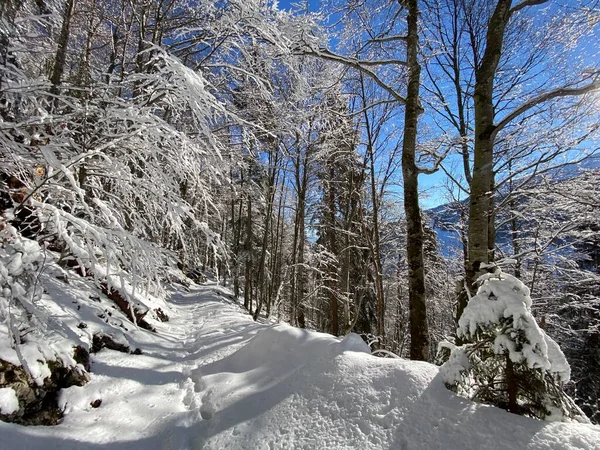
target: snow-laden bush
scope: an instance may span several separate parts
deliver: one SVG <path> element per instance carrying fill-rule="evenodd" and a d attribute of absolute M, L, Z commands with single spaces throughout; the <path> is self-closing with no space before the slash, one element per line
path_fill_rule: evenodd
<path fill-rule="evenodd" d="M 29 118 L 21 123 L 0 120 L 0 148 L 1 176 L 19 181 L 20 193 L 6 191 L 6 209 L 17 217 L 19 211 L 32 210 L 40 226 L 29 237 L 49 242 L 51 250 L 62 252 L 65 262 L 92 277 L 108 291 L 115 290 L 133 310 L 139 301 L 137 291 L 163 296 L 162 283 L 165 272 L 174 268 L 178 262 L 187 267 L 198 267 L 210 254 L 215 259 L 225 258 L 227 251 L 218 233 L 209 227 L 207 217 L 217 214 L 219 205 L 214 200 L 214 187 L 227 182 L 218 138 L 210 131 L 226 113 L 221 103 L 210 91 L 210 86 L 201 73 L 194 72 L 176 58 L 157 48 L 151 61 L 152 71 L 129 74 L 123 78 L 123 89 L 137 92 L 138 96 L 110 97 L 111 87 L 100 82 L 85 88 L 87 94 L 82 97 L 78 91 L 63 90 L 55 102 L 48 102 L 53 87 L 46 82 L 33 82 L 24 71 L 15 71 L 14 91 L 22 94 L 20 111 Z"/>
<path fill-rule="evenodd" d="M 503 273 L 498 269 L 493 273 L 482 276 L 479 280 L 481 284 L 475 297 L 470 300 L 459 321 L 457 335 L 468 343 L 458 346 L 447 343 L 441 344 L 451 351 L 448 361 L 442 367 L 442 376 L 448 387 L 460 395 L 478 401 L 502 407 L 514 413 L 542 419 L 587 421 L 584 415 L 563 390 L 563 386 L 570 378 L 570 368 L 559 346 L 537 324 L 531 312 L 530 290 L 514 276 Z"/>
<path fill-rule="evenodd" d="M 19 334 L 16 327 L 17 322 L 31 321 L 36 319 L 34 302 L 41 294 L 42 288 L 37 282 L 37 277 L 43 261 L 43 255 L 39 244 L 35 241 L 23 238 L 15 228 L 2 220 L 0 224 L 2 228 L 0 234 L 0 320 L 7 329 L 8 333 L 14 334 L 12 340 L 19 344 Z"/>
<path fill-rule="evenodd" d="M 44 291 L 38 280 L 46 258 L 38 242 L 22 237 L 19 232 L 1 218 L 0 223 L 0 392 L 0 419 L 25 424 L 54 424 L 61 416 L 54 398 L 59 388 L 85 384 L 88 380 L 86 368 L 75 360 L 76 349 L 71 342 L 38 303 Z"/>

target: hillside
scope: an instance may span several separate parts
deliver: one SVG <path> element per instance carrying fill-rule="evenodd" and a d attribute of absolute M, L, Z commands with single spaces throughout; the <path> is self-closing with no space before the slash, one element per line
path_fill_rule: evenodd
<path fill-rule="evenodd" d="M 528 181 L 520 194 L 516 196 L 516 205 L 521 215 L 523 211 L 534 212 L 540 209 L 540 205 L 531 206 L 531 197 L 540 197 L 541 202 L 545 200 L 549 205 L 555 200 L 549 195 L 544 195 L 544 184 L 554 185 L 568 192 L 573 192 L 583 182 L 587 179 L 600 176 L 600 157 L 590 157 L 577 164 L 571 164 L 551 170 L 543 175 Z M 460 209 L 456 203 L 445 203 L 425 211 L 432 227 L 435 231 L 440 245 L 440 251 L 447 257 L 453 257 L 462 251 L 462 245 L 459 232 L 461 223 L 460 210 L 461 207 L 468 215 L 469 199 L 468 197 L 460 201 Z M 497 245 L 501 247 L 510 247 L 510 230 L 506 224 L 506 211 L 500 208 L 497 223 L 504 224 L 496 232 Z M 508 193 L 505 184 L 503 189 L 496 193 L 495 200 L 497 204 L 502 202 Z M 515 184 L 519 184 L 522 179 L 516 179 Z"/>
<path fill-rule="evenodd" d="M 0 422 L 1 448 L 34 450 L 96 448 L 127 449 L 312 449 L 316 448 L 339 449 L 592 449 L 600 442 L 600 428 L 590 425 L 543 422 L 517 416 L 492 407 L 479 405 L 453 395 L 441 382 L 437 367 L 427 363 L 372 357 L 359 337 L 352 334 L 341 340 L 326 334 L 297 329 L 286 325 L 254 322 L 231 298 L 230 292 L 211 282 L 188 291 L 174 292 L 166 306 L 172 320 L 155 324 L 158 333 L 133 329 L 127 338 L 131 346 L 141 349 L 142 355 L 132 355 L 105 349 L 91 357 L 91 381 L 85 386 L 63 390 L 59 402 L 66 414 L 62 423 L 55 427 L 26 427 Z M 69 290 L 60 304 L 64 314 L 77 318 L 81 313 L 73 299 L 89 294 L 84 286 Z M 90 405 L 100 399 L 99 408 Z"/>

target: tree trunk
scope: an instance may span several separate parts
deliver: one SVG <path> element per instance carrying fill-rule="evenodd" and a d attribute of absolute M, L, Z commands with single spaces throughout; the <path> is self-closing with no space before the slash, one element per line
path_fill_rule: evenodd
<path fill-rule="evenodd" d="M 335 176 L 334 161 L 329 161 L 329 179 L 326 183 L 327 187 L 326 226 L 327 245 L 329 252 L 333 255 L 337 255 L 336 232 L 336 226 L 335 187 Z M 337 265 L 337 261 L 329 260 L 327 274 L 328 279 L 326 283 L 328 290 L 328 295 L 330 303 L 331 333 L 335 336 L 339 335 L 339 328 L 337 284 L 338 280 Z"/>
<path fill-rule="evenodd" d="M 239 199 L 239 206 L 236 220 L 235 207 L 235 200 L 232 199 L 231 209 L 234 233 L 234 241 L 233 250 L 234 254 L 233 271 L 233 277 L 234 297 L 239 299 L 240 289 L 240 254 L 242 219 L 243 199 Z"/>
<path fill-rule="evenodd" d="M 501 55 L 505 30 L 510 17 L 511 0 L 498 0 L 494 11 L 488 25 L 485 52 L 480 64 L 475 73 L 474 101 L 475 119 L 474 159 L 469 210 L 468 241 L 468 259 L 466 278 L 467 289 L 471 289 L 481 272 L 481 265 L 490 263 L 493 259 L 490 249 L 494 237 L 493 226 L 489 227 L 493 221 L 493 206 L 492 193 L 494 182 L 493 162 L 494 134 L 495 129 L 494 122 L 495 116 L 493 95 L 494 89 L 494 81 Z M 457 318 L 462 314 L 469 296 L 464 295 L 459 298 Z"/>
<path fill-rule="evenodd" d="M 514 366 L 512 361 L 507 353 L 506 357 L 506 373 L 505 377 L 508 401 L 507 407 L 508 411 L 515 414 L 519 414 L 519 408 L 517 400 L 518 388 L 518 379 L 517 375 L 514 370 Z"/>
<path fill-rule="evenodd" d="M 266 260 L 267 251 L 271 232 L 271 226 L 275 193 L 275 181 L 278 170 L 278 160 L 277 147 L 275 147 L 274 157 L 270 164 L 266 197 L 267 203 L 267 208 L 265 216 L 263 239 L 262 243 L 260 260 L 258 270 L 259 271 L 257 285 L 260 290 L 257 294 L 259 295 L 258 302 L 254 316 L 254 320 L 257 320 L 265 302 L 268 289 L 265 284 Z"/>
<path fill-rule="evenodd" d="M 304 303 L 304 258 L 305 236 L 305 227 L 304 222 L 305 218 L 304 205 L 305 201 L 305 192 L 303 195 L 301 210 L 300 208 L 298 219 L 298 246 L 297 263 L 296 296 L 296 303 L 297 307 L 296 316 L 296 321 L 299 327 L 305 328 L 306 324 Z"/>
<path fill-rule="evenodd" d="M 70 27 L 75 8 L 76 0 L 66 0 L 64 16 L 58 43 L 57 51 L 54 62 L 53 71 L 50 79 L 52 86 L 51 93 L 56 96 L 59 92 L 59 87 L 62 81 L 66 59 L 66 55 L 69 41 Z M 57 99 L 55 97 L 54 102 L 55 107 L 57 104 Z"/>
<path fill-rule="evenodd" d="M 513 194 L 514 190 L 512 165 L 512 161 L 509 161 L 508 167 L 510 175 L 509 186 L 509 200 L 508 202 L 510 218 L 511 240 L 514 255 L 516 262 L 515 261 L 514 276 L 517 278 L 521 278 L 521 260 L 520 253 L 521 251 L 519 239 L 519 226 L 516 215 L 517 207 L 517 203 Z"/>
<path fill-rule="evenodd" d="M 291 323 L 303 328 L 305 327 L 305 318 L 303 302 L 304 284 L 304 252 L 305 230 L 304 222 L 305 218 L 305 207 L 308 179 L 308 153 L 303 159 L 299 148 L 294 164 L 295 166 L 295 181 L 297 192 L 297 199 L 294 223 L 294 235 L 292 251 L 292 269 L 291 290 L 292 300 Z M 296 143 L 300 147 L 300 138 L 296 135 Z"/>
<path fill-rule="evenodd" d="M 407 254 L 409 277 L 409 296 L 411 347 L 410 352 L 411 359 L 422 360 L 428 360 L 429 352 L 429 339 L 425 293 L 425 282 L 423 256 L 423 232 L 418 193 L 418 170 L 415 159 L 416 155 L 418 116 L 421 111 L 419 96 L 421 66 L 418 61 L 418 0 L 407 0 L 406 4 L 408 8 L 407 22 L 408 26 L 407 43 L 407 59 L 409 74 L 405 111 L 402 167 L 404 186 L 404 203 L 407 226 Z"/>
<path fill-rule="evenodd" d="M 252 203 L 249 195 L 247 201 L 246 237 L 245 248 L 245 277 L 244 300 L 244 306 L 252 315 L 252 239 Z"/>
<path fill-rule="evenodd" d="M 370 190 L 373 213 L 373 221 L 372 244 L 370 246 L 375 272 L 375 282 L 377 301 L 377 335 L 383 339 L 385 335 L 384 318 L 385 308 L 385 304 L 383 284 L 383 277 L 381 263 L 379 220 L 379 197 L 377 194 L 377 189 L 375 176 L 374 145 L 368 113 L 366 107 L 367 105 L 362 73 L 361 76 L 361 92 L 363 100 L 365 122 L 367 135 L 367 151 L 369 160 L 370 178 Z"/>
<path fill-rule="evenodd" d="M 23 6 L 23 2 L 19 0 L 15 1 L 7 0 L 0 1 L 0 21 L 3 25 L 0 29 L 0 67 L 5 67 L 9 64 L 17 64 L 16 60 L 10 54 L 9 49 L 11 29 L 14 23 L 17 13 Z M 6 121 L 10 121 L 9 103 L 6 101 L 4 88 L 5 78 L 5 71 L 0 69 L 0 117 Z"/>
<path fill-rule="evenodd" d="M 284 189 L 286 177 L 286 173 L 284 170 L 283 180 L 280 185 L 282 187 L 278 204 L 278 211 L 275 229 L 274 248 L 274 256 L 271 261 L 271 272 L 273 275 L 269 288 L 269 292 L 266 307 L 266 316 L 269 317 L 271 313 L 271 308 L 273 296 L 274 293 L 279 291 L 279 288 L 282 282 L 281 278 L 283 257 L 282 253 L 283 245 L 283 206 L 285 202 L 286 196 Z"/>

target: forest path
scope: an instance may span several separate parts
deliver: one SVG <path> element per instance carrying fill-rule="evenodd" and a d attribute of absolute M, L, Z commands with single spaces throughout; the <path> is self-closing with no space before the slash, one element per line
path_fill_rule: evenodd
<path fill-rule="evenodd" d="M 198 442 L 198 432 L 191 433 L 187 430 L 199 421 L 211 419 L 216 411 L 212 396 L 213 390 L 202 377 L 202 367 L 224 358 L 246 344 L 264 325 L 253 321 L 248 315 L 245 320 L 239 320 L 246 310 L 233 303 L 231 293 L 215 284 L 207 284 L 188 293 L 178 292 L 169 301 L 177 306 L 178 314 L 170 324 L 182 338 L 183 346 L 181 352 L 175 352 L 174 364 L 178 366 L 178 359 L 181 359 L 181 372 L 185 378 L 180 384 L 183 391 L 182 403 L 188 411 L 187 418 L 182 421 L 187 431 L 169 435 L 161 448 L 184 449 L 202 447 Z M 191 435 L 195 436 L 196 443 L 189 439 Z M 169 355 L 168 350 L 165 355 Z"/>
<path fill-rule="evenodd" d="M 183 374 L 179 384 L 182 394 L 180 399 L 186 411 L 172 427 L 171 431 L 161 438 L 161 449 L 179 449 L 184 450 L 202 447 L 201 434 L 197 428 L 198 422 L 211 420 L 216 411 L 212 398 L 213 389 L 206 383 L 201 374 L 201 368 L 226 357 L 245 345 L 265 325 L 253 321 L 241 306 L 235 304 L 229 291 L 214 283 L 209 283 L 192 289 L 190 292 L 177 292 L 169 300 L 176 312 L 160 334 L 183 343 L 179 349 L 165 348 L 157 350 L 157 354 L 173 363 L 173 368 Z"/>
<path fill-rule="evenodd" d="M 63 390 L 59 402 L 66 414 L 62 423 L 54 427 L 24 427 L 0 422 L 0 450 L 98 449 L 97 448 L 139 450 L 157 449 L 186 450 L 201 447 L 195 425 L 212 417 L 214 407 L 210 400 L 210 389 L 206 390 L 198 374 L 199 368 L 225 357 L 246 344 L 265 324 L 254 322 L 241 306 L 232 301 L 231 292 L 214 283 L 205 283 L 190 290 L 174 292 L 170 299 L 169 321 L 155 324 L 157 333 L 140 330 L 127 338 L 131 348 L 141 348 L 142 355 L 133 355 L 105 349 L 91 356 L 91 380 L 85 387 L 74 387 Z M 92 408 L 91 402 L 102 400 L 100 407 Z"/>

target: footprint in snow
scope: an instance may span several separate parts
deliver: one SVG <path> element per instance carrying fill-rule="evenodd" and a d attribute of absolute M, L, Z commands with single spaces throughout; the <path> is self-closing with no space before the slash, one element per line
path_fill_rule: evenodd
<path fill-rule="evenodd" d="M 206 383 L 202 376 L 202 374 L 199 368 L 197 368 L 193 371 L 192 375 L 192 379 L 194 383 L 194 390 L 198 393 L 204 391 L 207 387 Z"/>
<path fill-rule="evenodd" d="M 197 403 L 196 394 L 194 389 L 195 385 L 191 378 L 187 377 L 182 383 L 181 388 L 185 390 L 185 393 L 182 401 L 185 407 L 189 410 L 193 410 L 197 409 Z"/>
<path fill-rule="evenodd" d="M 202 392 L 206 390 L 207 386 L 205 381 L 202 376 L 201 370 L 197 367 L 191 372 L 192 377 L 186 380 L 187 388 L 192 387 L 192 393 L 194 400 Z M 204 420 L 211 420 L 216 411 L 215 404 L 211 401 L 212 393 L 212 388 L 202 395 L 201 404 L 199 409 L 200 417 Z M 189 380 L 192 384 L 191 386 L 187 380 Z"/>
<path fill-rule="evenodd" d="M 202 399 L 202 404 L 200 408 L 200 414 L 203 420 L 208 420 L 212 419 L 216 411 L 216 409 L 214 403 L 210 400 L 209 395 L 210 394 L 206 394 Z"/>
<path fill-rule="evenodd" d="M 188 377 L 189 378 L 191 379 L 193 371 L 196 370 L 197 366 L 198 365 L 188 364 L 182 368 L 182 374 L 185 378 L 186 376 L 186 382 Z"/>

